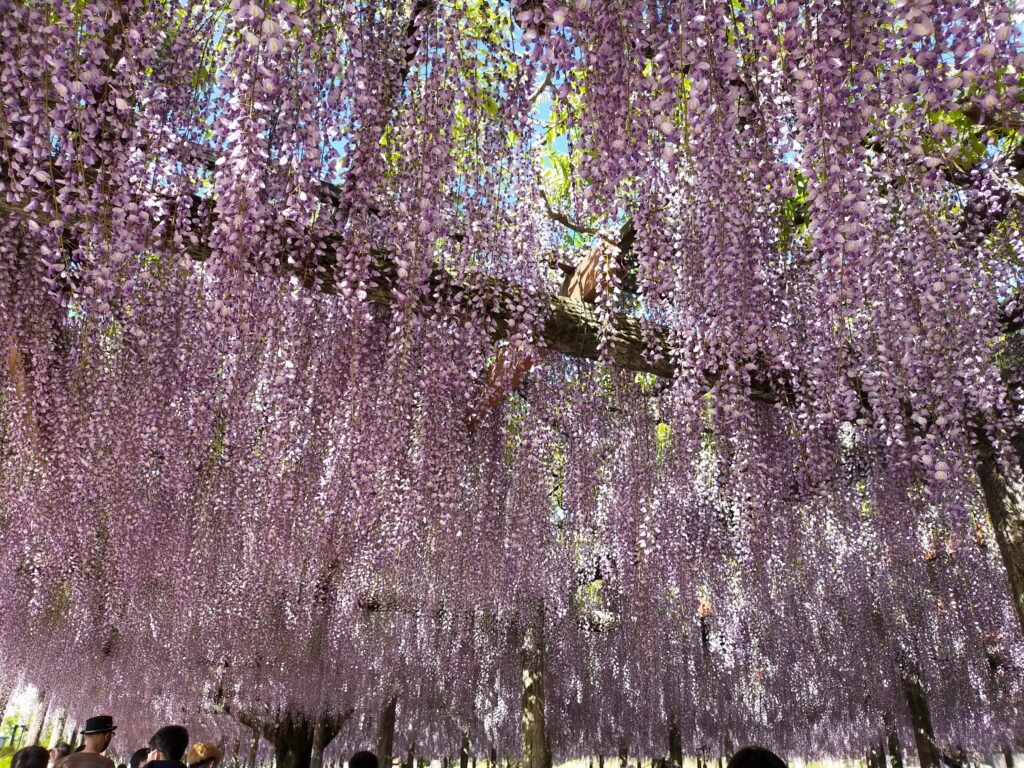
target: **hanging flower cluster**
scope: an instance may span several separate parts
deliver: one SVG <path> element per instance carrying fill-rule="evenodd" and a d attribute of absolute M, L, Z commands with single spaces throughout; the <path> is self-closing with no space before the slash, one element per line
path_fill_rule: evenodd
<path fill-rule="evenodd" d="M 664 754 L 673 727 L 688 754 L 714 756 L 751 740 L 794 754 L 863 755 L 891 729 L 909 746 L 918 727 L 909 688 L 923 685 L 937 740 L 955 750 L 996 751 L 1024 726 L 1024 622 L 975 474 L 981 443 L 1004 449 L 1023 428 L 1012 378 L 1021 276 L 1020 111 L 1021 33 L 1005 3 L 679 0 L 463 0 L 0 2 L 0 613 L 0 672 L 41 685 L 82 716 L 102 705 L 142 740 L 158 719 L 177 719 L 234 739 L 244 718 L 352 711 L 338 741 L 365 740 L 375 729 L 381 701 L 398 696 L 397 753 L 454 754 L 465 731 L 477 754 L 518 752 L 524 630 L 543 636 L 547 727 L 555 754 Z M 577 307 L 605 336 L 577 358 L 544 351 L 559 333 L 549 310 L 570 223 L 578 232 L 635 231 L 601 266 L 596 311 Z M 503 345 L 529 351 L 537 365 L 494 411 L 482 406 L 490 368 Z M 663 378 L 614 365 L 618 327 L 631 315 L 649 367 L 674 371 Z M 565 180 L 556 217 L 537 170 L 559 142 Z"/>

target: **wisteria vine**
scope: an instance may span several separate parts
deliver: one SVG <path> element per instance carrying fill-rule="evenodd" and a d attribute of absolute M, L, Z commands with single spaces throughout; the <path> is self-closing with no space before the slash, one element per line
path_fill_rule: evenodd
<path fill-rule="evenodd" d="M 864 755 L 888 728 L 914 744 L 908 685 L 924 685 L 936 740 L 952 751 L 998 752 L 1024 729 L 1024 586 L 1006 526 L 1024 528 L 1019 507 L 996 521 L 980 464 L 1020 491 L 1014 440 L 1024 444 L 1019 385 L 1022 262 L 1021 19 L 1006 2 L 659 0 L 348 0 L 101 0 L 0 3 L 0 609 L 0 675 L 41 685 L 78 713 L 109 707 L 139 739 L 162 717 L 235 739 L 241 714 L 348 712 L 337 743 L 366 740 L 387 698 L 398 697 L 397 753 L 454 754 L 465 732 L 478 753 L 517 754 L 524 630 L 543 636 L 548 732 L 556 755 L 664 754 L 674 727 L 687 754 L 711 756 L 753 740 L 792 754 Z M 636 239 L 603 260 L 593 316 L 605 333 L 596 362 L 546 351 L 559 263 L 612 241 L 628 225 Z M 671 364 L 671 379 L 614 365 L 614 331 L 625 315 L 641 321 L 646 360 Z M 528 351 L 534 368 L 489 410 L 483 392 L 503 347 Z"/>

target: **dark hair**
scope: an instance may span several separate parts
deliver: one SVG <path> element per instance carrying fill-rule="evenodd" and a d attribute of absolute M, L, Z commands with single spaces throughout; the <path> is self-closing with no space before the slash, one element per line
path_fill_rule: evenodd
<path fill-rule="evenodd" d="M 35 745 L 24 747 L 15 752 L 11 760 L 11 768 L 46 768 L 49 761 L 49 754 L 48 750 L 40 746 Z"/>
<path fill-rule="evenodd" d="M 728 763 L 728 768 L 787 768 L 786 763 L 774 753 L 766 749 L 755 746 L 748 746 L 737 751 L 730 759 Z"/>
<path fill-rule="evenodd" d="M 187 729 L 179 725 L 170 725 L 160 728 L 151 738 L 148 744 L 151 748 L 160 752 L 167 760 L 180 761 L 186 751 L 189 741 L 189 735 Z"/>
<path fill-rule="evenodd" d="M 139 768 L 143 762 L 147 760 L 150 750 L 148 747 L 143 747 L 133 752 L 130 758 L 129 763 L 130 768 Z"/>
<path fill-rule="evenodd" d="M 352 755 L 349 761 L 349 768 L 379 768 L 379 762 L 377 757 L 373 752 L 367 751 L 359 751 Z"/>
<path fill-rule="evenodd" d="M 72 748 L 70 744 L 66 742 L 60 742 L 51 749 L 57 752 L 60 757 L 68 756 L 72 752 Z"/>

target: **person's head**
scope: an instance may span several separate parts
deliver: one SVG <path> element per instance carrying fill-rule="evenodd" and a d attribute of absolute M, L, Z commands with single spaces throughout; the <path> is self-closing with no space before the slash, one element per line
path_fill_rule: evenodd
<path fill-rule="evenodd" d="M 379 768 L 378 759 L 374 753 L 369 751 L 359 751 L 352 755 L 349 761 L 349 768 Z"/>
<path fill-rule="evenodd" d="M 48 750 L 40 746 L 27 746 L 15 752 L 11 760 L 11 768 L 45 768 L 48 764 L 50 756 Z"/>
<path fill-rule="evenodd" d="M 750 746 L 741 749 L 732 756 L 728 763 L 728 768 L 787 768 L 786 763 L 774 753 L 766 749 L 755 746 Z"/>
<path fill-rule="evenodd" d="M 161 728 L 152 736 L 149 742 L 149 747 L 151 748 L 150 761 L 159 760 L 181 761 L 187 749 L 189 738 L 187 729 L 179 725 L 169 725 Z"/>
<path fill-rule="evenodd" d="M 71 745 L 65 742 L 60 742 L 49 750 L 49 757 L 51 762 L 55 762 L 67 756 L 71 753 L 72 749 Z"/>
<path fill-rule="evenodd" d="M 141 768 L 148 762 L 150 750 L 148 747 L 143 747 L 132 753 L 129 762 L 129 768 Z"/>
<path fill-rule="evenodd" d="M 83 751 L 100 754 L 104 752 L 108 747 L 116 730 L 112 717 L 104 715 L 88 718 L 81 732 L 83 739 Z"/>
<path fill-rule="evenodd" d="M 218 768 L 224 756 L 224 752 L 216 745 L 209 742 L 198 742 L 190 745 L 186 754 L 185 762 L 191 768 Z"/>

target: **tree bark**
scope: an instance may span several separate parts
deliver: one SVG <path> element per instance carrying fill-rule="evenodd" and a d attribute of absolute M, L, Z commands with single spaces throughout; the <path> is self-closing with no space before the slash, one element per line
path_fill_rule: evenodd
<path fill-rule="evenodd" d="M 314 720 L 312 735 L 312 741 L 310 761 L 310 768 L 323 768 L 323 753 L 328 740 L 326 736 L 327 722 L 326 715 L 322 714 Z"/>
<path fill-rule="evenodd" d="M 682 753 L 681 732 L 674 718 L 669 728 L 668 745 L 670 766 L 673 768 L 681 768 L 683 758 Z"/>
<path fill-rule="evenodd" d="M 270 739 L 274 747 L 275 753 L 275 768 L 312 768 L 311 763 L 313 744 L 313 725 L 308 719 L 302 716 L 289 716 L 285 721 L 277 726 L 274 730 Z"/>
<path fill-rule="evenodd" d="M 904 760 L 901 743 L 892 718 L 890 715 L 885 718 L 886 734 L 886 740 L 890 761 L 889 768 L 904 768 Z"/>
<path fill-rule="evenodd" d="M 918 673 L 912 670 L 901 670 L 901 676 L 913 728 L 921 768 L 939 768 L 941 761 L 941 754 L 937 746 L 931 721 L 926 692 L 922 681 Z"/>
<path fill-rule="evenodd" d="M 250 761 L 254 758 L 259 736 L 266 738 L 274 747 L 276 768 L 312 768 L 314 757 L 322 765 L 324 748 L 334 739 L 342 725 L 352 716 L 354 709 L 338 715 L 322 712 L 314 719 L 303 713 L 282 713 L 272 722 L 264 721 L 248 712 L 233 712 L 234 716 L 243 724 L 251 728 L 256 736 L 250 756 Z"/>
<path fill-rule="evenodd" d="M 0 723 L 6 714 L 7 707 L 14 688 L 10 686 L 4 686 L 0 691 Z"/>
<path fill-rule="evenodd" d="M 393 747 L 396 719 L 397 696 L 393 695 L 384 703 L 378 723 L 377 746 L 377 752 L 380 768 L 390 768 L 393 757 Z"/>
<path fill-rule="evenodd" d="M 521 709 L 522 768 L 551 768 L 552 764 L 550 750 L 547 739 L 544 708 L 544 682 L 543 617 L 542 612 L 536 625 L 525 628 L 522 649 L 523 684 Z"/>
<path fill-rule="evenodd" d="M 59 713 L 56 725 L 52 728 L 49 748 L 53 748 L 62 741 L 66 725 L 67 715 L 67 711 L 63 709 L 59 711 Z"/>
<path fill-rule="evenodd" d="M 1012 601 L 1022 630 L 1024 632 L 1024 489 L 1019 472 L 1024 465 L 1024 435 L 1014 437 L 1013 444 L 1014 459 L 1006 462 L 1014 468 L 1013 475 L 1008 476 L 1000 465 L 999 457 L 985 431 L 980 429 L 975 432 L 979 445 L 975 468 L 982 488 L 988 513 L 1007 573 Z"/>
<path fill-rule="evenodd" d="M 246 763 L 246 768 L 255 768 L 257 760 L 260 737 L 260 733 L 256 728 L 252 728 L 253 738 L 247 758 Z"/>
<path fill-rule="evenodd" d="M 47 692 L 43 689 L 39 694 L 37 704 L 32 723 L 32 728 L 28 739 L 26 743 L 30 745 L 38 745 L 41 739 L 49 709 L 49 703 L 47 700 Z"/>

